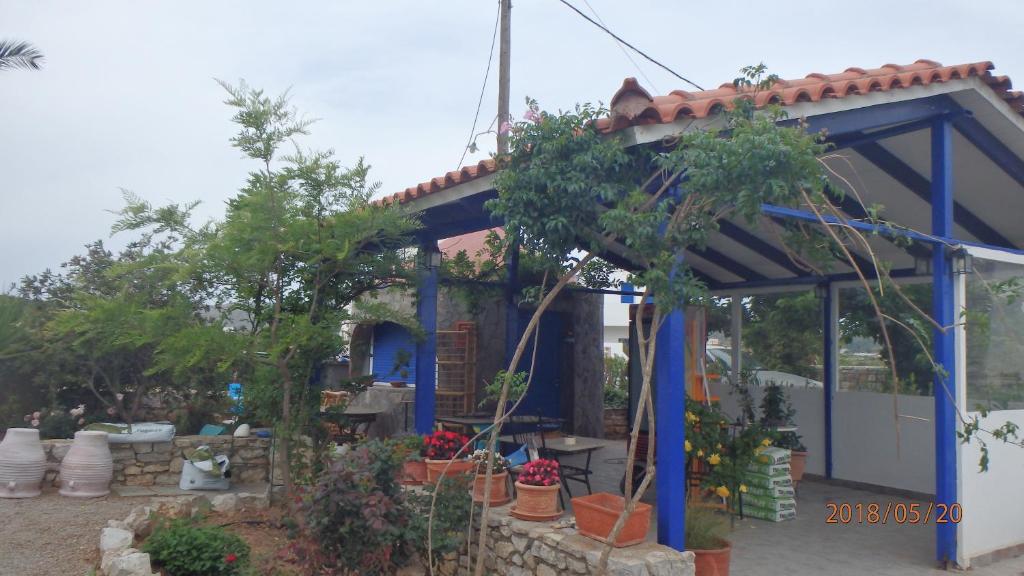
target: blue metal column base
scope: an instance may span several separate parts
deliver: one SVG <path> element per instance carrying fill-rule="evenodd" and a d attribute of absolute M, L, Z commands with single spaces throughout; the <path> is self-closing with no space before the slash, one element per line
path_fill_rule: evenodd
<path fill-rule="evenodd" d="M 683 310 L 674 310 L 667 315 L 658 331 L 655 357 L 656 439 L 657 463 L 656 472 L 658 542 L 682 552 L 685 548 L 686 479 L 685 432 L 684 420 L 686 395 L 685 356 L 686 345 L 685 319 Z"/>
<path fill-rule="evenodd" d="M 824 286 L 823 313 L 824 355 L 824 388 L 823 392 L 824 410 L 825 456 L 825 477 L 831 479 L 833 474 L 833 396 L 837 386 L 836 377 L 837 373 L 836 336 L 835 324 L 838 320 L 837 315 L 837 297 L 831 284 L 827 282 Z"/>
<path fill-rule="evenodd" d="M 956 370 L 955 349 L 955 332 L 951 328 L 945 331 L 936 329 L 934 333 L 933 351 L 936 363 L 942 367 L 943 373 L 936 374 L 934 383 L 935 413 L 936 504 L 952 505 L 957 501 L 956 414 L 952 398 L 956 398 L 955 379 Z M 932 233 L 941 236 L 953 236 L 953 196 L 951 124 L 947 119 L 933 123 L 931 135 L 931 175 Z M 951 262 L 944 247 L 936 244 L 933 249 L 933 292 L 932 315 L 939 326 L 952 327 L 955 322 L 953 276 Z M 957 554 L 956 524 L 936 524 L 936 557 L 940 563 L 955 563 Z"/>
<path fill-rule="evenodd" d="M 438 287 L 438 267 L 430 265 L 438 251 L 437 241 L 432 239 L 421 243 L 419 292 L 417 302 L 417 319 L 425 333 L 423 339 L 416 344 L 415 428 L 418 434 L 428 434 L 433 431 L 435 415 L 437 305 Z"/>

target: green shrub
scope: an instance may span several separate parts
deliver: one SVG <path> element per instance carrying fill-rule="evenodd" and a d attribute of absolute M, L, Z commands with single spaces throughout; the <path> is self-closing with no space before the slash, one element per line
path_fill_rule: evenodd
<path fill-rule="evenodd" d="M 402 565 L 411 557 L 410 527 L 412 513 L 406 502 L 406 497 L 397 481 L 405 456 L 397 441 L 370 440 L 359 444 L 333 462 L 320 476 L 303 504 L 307 528 L 328 561 L 340 569 L 341 573 L 366 575 L 389 574 Z"/>
<path fill-rule="evenodd" d="M 687 506 L 685 517 L 685 541 L 687 549 L 694 550 L 711 550 L 723 548 L 729 529 L 726 518 L 712 509 L 702 506 Z"/>
<path fill-rule="evenodd" d="M 187 519 L 160 522 L 154 532 L 144 543 L 143 550 L 151 555 L 152 560 L 170 576 L 233 576 L 242 575 L 248 564 L 250 551 L 248 545 L 239 537 L 217 526 L 200 526 Z"/>
<path fill-rule="evenodd" d="M 444 555 L 462 551 L 466 546 L 468 522 L 472 506 L 472 500 L 470 496 L 472 477 L 468 475 L 459 475 L 446 478 L 436 486 L 425 486 L 422 492 L 410 494 L 409 503 L 413 511 L 410 539 L 424 566 L 428 565 L 428 559 L 433 559 L 434 573 L 438 573 L 439 567 Z M 434 514 L 428 541 L 428 525 L 432 500 L 435 492 Z"/>
<path fill-rule="evenodd" d="M 604 358 L 604 408 L 625 408 L 628 404 L 628 360 L 623 357 L 608 354 Z"/>

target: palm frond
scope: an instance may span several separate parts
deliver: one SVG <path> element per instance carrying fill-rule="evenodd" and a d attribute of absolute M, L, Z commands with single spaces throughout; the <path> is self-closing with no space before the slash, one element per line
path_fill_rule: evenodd
<path fill-rule="evenodd" d="M 43 54 L 35 47 L 26 41 L 0 40 L 0 70 L 17 69 L 31 69 L 36 70 L 40 69 L 44 58 Z"/>

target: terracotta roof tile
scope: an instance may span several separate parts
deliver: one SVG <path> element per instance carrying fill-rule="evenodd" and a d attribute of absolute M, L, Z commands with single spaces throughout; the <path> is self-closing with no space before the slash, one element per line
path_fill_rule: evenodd
<path fill-rule="evenodd" d="M 1011 90 L 1012 84 L 1007 76 L 992 76 L 993 63 L 987 61 L 944 67 L 938 62 L 922 59 L 908 65 L 886 64 L 878 68 L 868 69 L 852 67 L 835 74 L 812 73 L 801 79 L 779 80 L 769 89 L 755 93 L 746 89 L 738 89 L 728 82 L 716 89 L 692 92 L 677 90 L 662 96 L 653 96 L 638 84 L 635 78 L 626 78 L 610 102 L 610 116 L 597 121 L 598 128 L 607 134 L 632 126 L 670 123 L 681 118 L 703 118 L 731 108 L 736 98 L 754 98 L 757 108 L 772 104 L 791 105 L 802 102 L 818 102 L 825 99 L 841 98 L 972 77 L 978 77 L 1020 114 L 1024 115 L 1024 93 Z M 494 159 L 488 159 L 379 200 L 382 204 L 403 203 L 496 172 Z"/>

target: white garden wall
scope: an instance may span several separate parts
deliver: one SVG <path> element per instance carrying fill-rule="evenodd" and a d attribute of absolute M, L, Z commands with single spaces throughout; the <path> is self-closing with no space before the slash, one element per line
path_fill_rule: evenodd
<path fill-rule="evenodd" d="M 989 438 L 987 442 L 990 454 L 990 462 L 988 472 L 979 472 L 978 463 L 981 449 L 976 441 L 962 447 L 958 458 L 961 482 L 961 502 L 963 513 L 959 537 L 961 561 L 999 550 L 1024 544 L 1024 498 L 1020 498 L 1020 490 L 1024 480 L 1024 459 L 1021 448 Z M 995 429 L 1009 420 L 1024 430 L 1024 410 L 992 411 L 987 418 L 981 420 L 983 428 Z"/>
<path fill-rule="evenodd" d="M 935 492 L 934 399 L 930 397 L 898 395 L 898 404 L 900 429 L 898 436 L 895 425 L 892 395 L 872 392 L 849 392 L 839 391 L 833 398 L 833 478 L 841 479 L 930 494 Z"/>
<path fill-rule="evenodd" d="M 897 455 L 897 436 L 894 425 L 892 395 L 866 392 L 840 392 L 833 397 L 833 478 L 930 494 L 934 493 L 934 399 L 929 397 L 899 395 L 899 411 L 904 416 L 900 421 L 900 449 Z M 825 445 L 823 388 L 793 388 L 787 390 L 796 414 L 795 419 L 802 439 L 808 450 L 807 473 L 824 476 L 825 472 Z M 713 385 L 711 393 L 720 397 L 723 410 L 734 419 L 739 413 L 737 399 L 730 394 L 728 385 Z M 761 389 L 754 389 L 755 403 L 760 403 Z"/>

